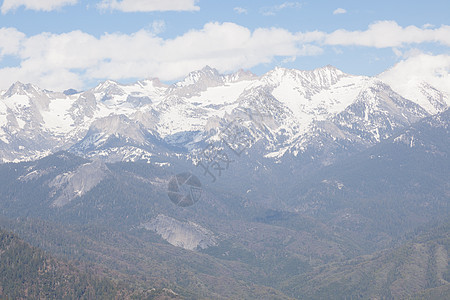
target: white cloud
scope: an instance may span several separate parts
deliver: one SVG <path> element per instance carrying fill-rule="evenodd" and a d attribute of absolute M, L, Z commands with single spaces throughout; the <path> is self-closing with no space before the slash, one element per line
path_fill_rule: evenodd
<path fill-rule="evenodd" d="M 333 15 L 344 14 L 348 13 L 347 12 L 345 9 L 341 8 L 337 8 L 337 9 L 333 11 Z"/>
<path fill-rule="evenodd" d="M 155 20 L 154 22 L 153 20 L 151 27 L 151 31 L 156 35 L 157 35 L 165 31 L 166 25 L 165 21 L 163 20 Z"/>
<path fill-rule="evenodd" d="M 58 9 L 65 6 L 77 4 L 78 0 L 4 0 L 1 7 L 1 11 L 4 15 L 11 10 L 14 10 L 22 6 L 23 6 L 27 9 L 31 10 L 46 11 L 50 11 Z"/>
<path fill-rule="evenodd" d="M 349 31 L 341 29 L 325 36 L 324 43 L 330 45 L 353 45 L 380 48 L 401 47 L 408 44 L 415 44 L 431 42 L 439 43 L 445 45 L 450 46 L 450 26 L 444 25 L 435 29 L 424 29 L 414 26 L 402 27 L 393 21 L 381 21 L 370 25 L 366 31 Z"/>
<path fill-rule="evenodd" d="M 403 58 L 406 59 L 407 59 L 419 56 L 425 53 L 421 50 L 417 48 L 413 48 L 406 50 L 402 55 Z M 427 55 L 432 56 L 429 52 Z"/>
<path fill-rule="evenodd" d="M 16 54 L 20 50 L 20 46 L 22 41 L 26 36 L 25 35 L 14 28 L 0 28 L 0 62 L 2 58 L 2 57 L 6 55 L 12 55 Z"/>
<path fill-rule="evenodd" d="M 267 7 L 265 7 L 261 8 L 261 13 L 266 16 L 271 16 L 276 15 L 276 13 L 284 9 L 289 8 L 301 8 L 301 3 L 297 2 L 284 2 L 283 4 Z"/>
<path fill-rule="evenodd" d="M 450 97 L 450 55 L 434 55 L 426 54 L 415 49 L 415 51 L 410 52 L 408 57 L 399 62 L 395 66 L 379 75 L 378 77 L 391 86 L 396 91 L 401 93 L 411 100 L 421 96 L 417 94 L 417 85 L 423 82 L 427 82 L 439 90 L 446 92 Z"/>
<path fill-rule="evenodd" d="M 302 37 L 283 29 L 271 28 L 260 28 L 253 31 L 233 23 L 208 23 L 200 30 L 192 30 L 173 39 L 162 39 L 149 30 L 142 30 L 131 35 L 121 33 L 105 34 L 98 38 L 80 31 L 58 34 L 42 33 L 28 38 L 14 29 L 1 29 L 0 34 L 7 32 L 11 41 L 15 41 L 16 46 L 9 48 L 7 40 L 0 45 L 0 50 L 16 56 L 22 61 L 18 67 L 0 69 L 0 87 L 5 88 L 15 81 L 31 82 L 48 89 L 61 90 L 71 87 L 79 89 L 86 87 L 85 83 L 93 80 L 109 78 L 115 80 L 138 79 L 158 76 L 163 80 L 173 80 L 181 78 L 191 71 L 209 65 L 223 72 L 230 72 L 241 68 L 248 69 L 263 63 L 271 63 L 275 57 L 293 57 L 320 54 L 321 48 L 301 42 Z"/>
<path fill-rule="evenodd" d="M 112 33 L 98 37 L 79 31 L 60 34 L 44 33 L 28 37 L 14 28 L 0 28 L 0 62 L 7 56 L 13 56 L 20 61 L 19 66 L 0 69 L 0 88 L 5 88 L 15 81 L 31 82 L 48 89 L 61 90 L 71 87 L 79 89 L 85 88 L 89 81 L 106 79 L 123 80 L 159 77 L 163 80 L 175 80 L 184 76 L 189 72 L 209 65 L 223 72 L 229 72 L 241 68 L 248 69 L 262 64 L 271 63 L 276 59 L 288 61 L 300 56 L 318 55 L 323 52 L 322 47 L 328 46 L 332 49 L 337 47 L 341 51 L 345 51 L 345 47 L 354 45 L 377 48 L 393 48 L 394 53 L 402 57 L 415 55 L 407 50 L 416 44 L 425 43 L 437 43 L 450 46 L 450 26 L 444 25 L 438 28 L 426 29 L 413 26 L 402 27 L 393 22 L 386 21 L 373 24 L 365 31 L 353 31 L 339 30 L 329 33 L 319 31 L 294 33 L 280 28 L 259 28 L 254 30 L 232 23 L 209 23 L 199 30 L 192 30 L 172 39 L 163 39 L 157 35 L 164 27 L 164 21 L 156 21 L 146 29 L 132 34 Z"/>
<path fill-rule="evenodd" d="M 98 4 L 98 8 L 102 10 L 118 10 L 124 12 L 141 12 L 164 11 L 198 11 L 200 8 L 196 4 L 197 0 L 124 0 L 120 1 L 116 0 L 103 0 Z"/>
<path fill-rule="evenodd" d="M 247 9 L 240 7 L 236 7 L 233 9 L 236 13 L 241 14 L 246 14 L 248 13 Z"/>

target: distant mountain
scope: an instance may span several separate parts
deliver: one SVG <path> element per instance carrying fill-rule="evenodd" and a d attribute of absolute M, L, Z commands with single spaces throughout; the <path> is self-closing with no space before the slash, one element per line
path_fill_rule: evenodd
<path fill-rule="evenodd" d="M 435 78 L 409 83 L 392 81 L 396 76 L 365 77 L 346 74 L 330 65 L 310 71 L 276 68 L 261 76 L 243 71 L 225 75 L 209 67 L 192 72 L 183 80 L 170 85 L 151 79 L 125 85 L 108 80 L 91 89 L 77 93 L 58 93 L 42 90 L 33 85 L 17 83 L 0 94 L 0 199 L 0 223 L 34 245 L 67 258 L 75 258 L 112 269 L 117 276 L 144 286 L 157 282 L 161 288 L 166 287 L 187 298 L 252 299 L 327 298 L 331 295 L 371 298 L 446 294 L 446 273 L 430 262 L 437 256 L 441 262 L 446 245 L 437 240 L 421 246 L 399 245 L 405 235 L 431 223 L 446 224 L 449 218 L 450 180 L 449 91 Z M 410 257 L 419 257 L 421 277 L 416 283 L 408 272 Z M 400 249 L 407 249 L 406 262 L 394 263 Z M 376 286 L 363 290 L 356 288 L 370 283 Z M 433 274 L 423 279 L 423 267 Z M 438 278 L 440 283 L 429 283 L 429 278 Z M 403 290 L 398 286 L 403 282 L 409 286 Z M 182 204 L 176 199 L 190 199 Z"/>
<path fill-rule="evenodd" d="M 33 219 L 58 223 L 40 242 L 54 251 L 68 251 L 53 241 L 55 236 L 61 236 L 88 260 L 107 264 L 122 274 L 149 274 L 171 280 L 186 290 L 211 296 L 223 295 L 225 287 L 233 287 L 234 294 L 225 294 L 229 297 L 248 297 L 249 289 L 256 284 L 261 290 L 261 297 L 275 290 L 279 299 L 291 294 L 300 297 L 285 283 L 310 273 L 314 269 L 335 262 L 348 260 L 390 247 L 405 234 L 431 222 L 445 223 L 449 218 L 448 207 L 450 174 L 449 155 L 449 139 L 450 109 L 439 114 L 425 118 L 400 130 L 395 130 L 393 136 L 346 158 L 342 158 L 330 165 L 322 165 L 308 174 L 285 173 L 286 167 L 251 152 L 226 170 L 216 183 L 207 182 L 200 171 L 184 157 L 153 157 L 151 163 L 142 160 L 110 163 L 96 159 L 88 160 L 66 152 L 59 152 L 37 161 L 5 164 L 0 165 L 0 210 L 12 227 L 25 233 L 35 227 Z M 167 194 L 168 184 L 173 175 L 189 169 L 202 179 L 202 197 L 194 206 L 183 208 L 173 205 Z M 191 278 L 185 281 L 171 273 L 178 264 Z M 167 251 L 181 258 L 160 265 Z M 228 284 L 224 286 L 217 284 L 223 277 L 210 274 L 212 269 L 216 275 L 225 271 Z M 65 229 L 78 234 L 84 243 L 66 236 Z M 195 282 L 201 282 L 207 278 L 212 286 L 197 286 Z M 419 293 L 425 289 L 421 284 L 411 291 Z M 141 263 L 124 269 L 123 264 L 127 265 L 137 260 Z M 112 250 L 115 254 L 112 261 L 106 257 Z M 197 264 L 209 266 L 198 269 Z M 30 240 L 37 239 L 28 233 Z M 140 256 L 143 251 L 150 256 Z M 244 281 L 244 287 L 237 284 Z"/>
<path fill-rule="evenodd" d="M 208 67 L 192 72 L 183 80 L 168 86 L 155 79 L 146 80 L 127 85 L 108 80 L 85 92 L 56 93 L 44 90 L 30 84 L 16 83 L 0 94 L 0 159 L 5 162 L 31 160 L 62 150 L 72 149 L 76 154 L 88 157 L 105 157 L 104 153 L 123 152 L 111 159 L 119 161 L 148 157 L 152 153 L 146 146 L 147 132 L 156 139 L 163 140 L 186 151 L 191 151 L 214 138 L 211 134 L 212 130 L 220 132 L 227 123 L 238 118 L 244 120 L 241 124 L 255 140 L 264 142 L 260 155 L 278 159 L 286 153 L 293 155 L 314 151 L 326 153 L 337 152 L 344 147 L 348 153 L 350 148 L 362 149 L 391 136 L 395 130 L 400 129 L 430 114 L 442 111 L 449 105 L 448 91 L 440 90 L 425 82 L 420 85 L 422 97 L 411 99 L 395 92 L 385 83 L 376 78 L 348 75 L 330 65 L 311 71 L 302 71 L 277 68 L 259 77 L 241 70 L 233 74 L 223 75 L 216 70 Z M 140 137 L 138 145 L 117 145 L 113 143 L 96 150 L 84 144 L 101 138 L 106 141 L 112 133 L 104 127 L 120 121 L 126 119 L 129 125 L 121 124 L 122 136 L 125 130 L 131 130 L 130 124 L 134 124 L 134 139 L 138 129 Z M 325 164 L 335 159 L 326 155 L 321 157 Z"/>
<path fill-rule="evenodd" d="M 62 93 L 69 96 L 72 95 L 80 93 L 76 90 L 74 89 L 73 89 L 68 89 L 66 90 Z"/>
<path fill-rule="evenodd" d="M 337 225 L 363 233 L 370 229 L 370 236 L 375 232 L 379 235 L 400 233 L 412 227 L 435 220 L 444 220 L 449 217 L 448 204 L 450 192 L 450 108 L 442 113 L 423 119 L 370 148 L 312 173 L 303 181 L 298 183 L 285 198 L 289 200 L 290 205 L 294 210 L 328 220 L 329 224 Z"/>

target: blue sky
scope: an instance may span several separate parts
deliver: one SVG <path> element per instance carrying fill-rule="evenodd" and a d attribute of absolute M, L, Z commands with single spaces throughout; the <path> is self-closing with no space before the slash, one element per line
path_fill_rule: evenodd
<path fill-rule="evenodd" d="M 251 0 L 244 1 L 178 0 L 2 0 L 1 4 L 0 25 L 0 88 L 6 88 L 15 81 L 32 82 L 44 88 L 59 90 L 70 88 L 82 89 L 91 87 L 102 80 L 111 79 L 124 83 L 150 77 L 158 77 L 164 81 L 171 82 L 181 78 L 191 71 L 202 68 L 206 64 L 226 73 L 242 68 L 261 74 L 277 66 L 301 69 L 312 69 L 330 64 L 352 74 L 375 75 L 412 56 L 424 53 L 432 55 L 449 54 L 450 46 L 450 1 L 440 0 L 418 1 L 285 1 Z"/>

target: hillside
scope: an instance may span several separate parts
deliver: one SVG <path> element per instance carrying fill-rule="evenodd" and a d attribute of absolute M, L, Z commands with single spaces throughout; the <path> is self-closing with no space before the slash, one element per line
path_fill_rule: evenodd
<path fill-rule="evenodd" d="M 450 247 L 450 222 L 418 234 L 401 246 L 394 249 L 378 252 L 371 255 L 361 257 L 344 262 L 330 264 L 319 268 L 299 278 L 294 278 L 287 282 L 284 290 L 289 290 L 292 295 L 299 299 L 346 299 L 350 297 L 355 299 L 447 299 L 450 295 L 450 267 L 448 263 Z"/>
<path fill-rule="evenodd" d="M 176 295 L 167 291 L 153 289 L 145 292 L 134 291 L 130 287 L 93 274 L 99 271 L 89 268 L 82 271 L 70 264 L 54 258 L 41 250 L 26 243 L 13 234 L 0 229 L 0 298 L 13 299 L 128 299 L 177 299 Z"/>

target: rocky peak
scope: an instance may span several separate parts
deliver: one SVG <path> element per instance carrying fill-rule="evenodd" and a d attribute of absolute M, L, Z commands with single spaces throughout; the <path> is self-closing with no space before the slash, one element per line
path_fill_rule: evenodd
<path fill-rule="evenodd" d="M 210 87 L 220 86 L 224 84 L 224 78 L 217 70 L 207 66 L 202 69 L 197 71 L 194 71 L 188 74 L 183 81 L 176 83 L 169 88 L 169 93 L 182 96 L 190 97 L 194 95 L 198 95 L 200 92 L 204 91 Z"/>
<path fill-rule="evenodd" d="M 246 71 L 242 69 L 240 69 L 236 72 L 225 76 L 224 77 L 225 82 L 229 83 L 242 81 L 247 80 L 251 80 L 258 79 L 258 76 L 253 73 L 249 71 Z"/>
<path fill-rule="evenodd" d="M 96 94 L 98 94 L 97 93 L 101 95 L 101 100 L 104 101 L 110 99 L 112 96 L 117 95 L 123 95 L 126 93 L 125 92 L 117 82 L 110 80 L 104 81 L 106 82 L 101 83 L 91 91 Z"/>
<path fill-rule="evenodd" d="M 304 88 L 317 90 L 318 89 L 328 88 L 339 81 L 342 77 L 349 76 L 333 66 L 328 65 L 324 67 L 312 70 L 299 70 L 277 67 L 265 74 L 262 78 L 263 82 L 267 83 L 273 86 L 278 86 L 284 83 L 288 83 L 294 85 Z"/>
<path fill-rule="evenodd" d="M 24 84 L 18 81 L 17 81 L 8 89 L 4 95 L 4 97 L 10 97 L 14 95 L 23 95 L 36 97 L 37 96 L 43 94 L 43 91 L 42 91 L 37 87 L 31 84 Z"/>

